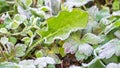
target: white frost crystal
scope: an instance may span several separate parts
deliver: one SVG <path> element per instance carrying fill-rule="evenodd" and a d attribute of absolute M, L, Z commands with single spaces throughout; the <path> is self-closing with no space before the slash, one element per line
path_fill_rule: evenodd
<path fill-rule="evenodd" d="M 92 54 L 93 50 L 92 46 L 88 44 L 80 44 L 79 47 L 78 51 L 82 54 L 82 53 L 86 55 L 86 56 L 90 56 Z"/>
<path fill-rule="evenodd" d="M 34 60 L 24 60 L 19 62 L 20 68 L 36 68 L 34 64 Z"/>

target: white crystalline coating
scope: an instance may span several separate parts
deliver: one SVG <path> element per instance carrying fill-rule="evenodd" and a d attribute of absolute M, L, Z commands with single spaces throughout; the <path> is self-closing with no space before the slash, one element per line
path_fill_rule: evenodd
<path fill-rule="evenodd" d="M 5 37 L 1 37 L 0 42 L 4 45 L 8 43 L 8 38 L 4 36 Z"/>
<path fill-rule="evenodd" d="M 78 51 L 81 53 L 86 54 L 84 55 L 90 56 L 92 54 L 93 50 L 92 46 L 91 46 L 88 44 L 80 44 L 79 47 Z"/>
<path fill-rule="evenodd" d="M 77 49 L 78 46 L 77 41 L 76 43 L 73 39 L 69 39 L 68 41 L 63 44 L 63 47 L 65 51 L 65 53 L 69 53 L 73 54 L 77 51 L 78 47 Z"/>
<path fill-rule="evenodd" d="M 47 64 L 55 64 L 55 60 L 54 59 L 50 57 L 46 57 L 45 60 Z"/>
<path fill-rule="evenodd" d="M 114 16 L 120 16 L 120 11 L 116 11 L 111 14 Z"/>
<path fill-rule="evenodd" d="M 74 6 L 79 7 L 83 5 L 84 5 L 90 1 L 92 0 L 68 0 L 63 4 L 66 6 L 68 6 L 68 8 L 72 8 Z"/>
<path fill-rule="evenodd" d="M 68 68 L 81 68 L 83 67 L 73 65 Z"/>
<path fill-rule="evenodd" d="M 35 65 L 38 65 L 38 68 L 45 67 L 48 65 L 46 64 L 55 64 L 55 60 L 53 58 L 49 57 L 41 57 L 43 58 L 38 58 L 34 61 Z"/>
<path fill-rule="evenodd" d="M 34 60 L 22 60 L 24 61 L 20 61 L 19 64 L 20 68 L 36 68 L 34 64 Z"/>
<path fill-rule="evenodd" d="M 99 11 L 100 10 L 96 7 L 98 6 L 92 6 L 92 7 L 88 9 L 89 14 L 93 17 L 96 17 L 96 15 Z"/>
<path fill-rule="evenodd" d="M 110 63 L 105 67 L 108 68 L 119 68 L 117 64 L 115 63 Z"/>
<path fill-rule="evenodd" d="M 101 42 L 103 41 L 100 37 L 95 35 L 96 34 L 88 33 L 84 35 L 82 39 L 83 40 L 87 43 L 95 45 L 94 44 L 102 43 Z"/>
<path fill-rule="evenodd" d="M 115 54 L 115 55 L 119 56 L 120 55 L 119 51 L 120 53 L 120 48 L 119 50 L 120 46 L 120 40 L 118 39 L 113 39 L 111 40 L 107 43 L 102 46 L 101 49 L 103 50 L 99 51 L 99 57 L 102 58 L 106 58 L 107 59 L 111 57 Z"/>
<path fill-rule="evenodd" d="M 120 39 L 120 30 L 118 30 L 114 32 L 114 35 L 118 38 Z"/>

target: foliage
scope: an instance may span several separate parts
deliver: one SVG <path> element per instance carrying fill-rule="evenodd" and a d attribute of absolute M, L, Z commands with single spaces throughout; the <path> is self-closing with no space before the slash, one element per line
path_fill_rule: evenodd
<path fill-rule="evenodd" d="M 65 66 L 64 61 L 66 61 L 66 58 L 70 60 L 69 55 L 73 57 L 76 65 L 72 64 L 67 67 L 71 68 L 97 68 L 95 67 L 102 68 L 119 68 L 120 66 L 120 57 L 119 59 L 120 53 L 120 4 L 119 0 L 64 0 L 32 0 L 0 0 L 0 68 L 56 68 L 58 64 L 64 68 Z M 106 1 L 103 4 L 102 1 Z"/>

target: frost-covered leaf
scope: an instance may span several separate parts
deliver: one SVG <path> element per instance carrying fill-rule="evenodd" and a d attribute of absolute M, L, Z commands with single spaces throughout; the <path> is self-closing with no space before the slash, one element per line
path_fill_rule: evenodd
<path fill-rule="evenodd" d="M 34 61 L 35 65 L 38 65 L 38 68 L 43 67 L 43 68 L 47 66 L 47 64 L 55 64 L 56 63 L 54 59 L 50 57 L 46 56 L 48 57 L 44 57 L 38 58 Z"/>
<path fill-rule="evenodd" d="M 88 18 L 88 16 L 87 12 L 83 11 L 79 9 L 75 9 L 71 12 L 65 11 L 60 12 L 60 14 L 56 17 L 52 17 L 48 19 L 47 20 L 48 24 L 47 22 L 48 26 L 48 30 L 47 31 L 39 30 L 38 29 L 38 34 L 43 38 L 45 39 L 45 43 L 51 43 L 55 40 L 53 39 L 59 39 L 64 40 L 69 37 L 70 33 L 74 31 L 77 31 L 78 29 L 82 29 L 86 27 L 87 22 Z"/>
<path fill-rule="evenodd" d="M 63 4 L 66 6 L 70 9 L 72 9 L 73 6 L 79 7 L 84 5 L 90 1 L 93 1 L 91 0 L 68 0 Z"/>
<path fill-rule="evenodd" d="M 84 35 L 82 39 L 83 41 L 88 43 L 91 44 L 97 44 L 102 42 L 102 40 L 99 36 L 95 36 L 97 35 L 90 33 L 88 33 Z"/>
<path fill-rule="evenodd" d="M 76 60 L 77 58 L 78 62 L 80 60 L 87 59 L 89 57 L 83 54 L 78 51 L 75 53 Z"/>
<path fill-rule="evenodd" d="M 23 44 L 18 44 L 20 43 L 16 44 L 15 49 L 16 57 L 20 57 L 24 55 L 25 55 L 25 51 L 27 47 L 27 46 Z"/>
<path fill-rule="evenodd" d="M 106 58 L 107 59 L 113 56 L 114 54 L 118 56 L 120 55 L 120 40 L 115 38 L 116 39 L 113 39 L 108 42 L 101 47 L 102 49 L 103 50 L 99 51 L 99 57 L 102 58 Z"/>
<path fill-rule="evenodd" d="M 0 33 L 8 33 L 8 30 L 5 28 L 0 28 Z"/>
<path fill-rule="evenodd" d="M 10 62 L 4 62 L 0 63 L 0 68 L 20 68 L 18 64 Z"/>
<path fill-rule="evenodd" d="M 103 9 L 99 11 L 96 15 L 96 21 L 98 21 L 105 17 L 110 15 L 110 11 L 108 7 L 103 7 Z"/>
<path fill-rule="evenodd" d="M 19 14 L 24 15 L 28 18 L 30 18 L 30 12 L 28 12 L 25 10 L 20 6 L 18 6 L 17 9 L 19 13 Z"/>
<path fill-rule="evenodd" d="M 111 31 L 117 27 L 113 25 L 115 24 L 112 23 L 106 27 L 104 31 L 105 35 L 106 35 Z"/>
<path fill-rule="evenodd" d="M 51 4 L 52 14 L 57 14 L 60 10 L 61 4 L 61 0 L 50 0 L 51 2 Z"/>
<path fill-rule="evenodd" d="M 27 18 L 25 15 L 17 14 L 16 14 L 13 19 L 14 21 L 15 19 L 18 23 L 19 24 L 23 23 Z"/>
<path fill-rule="evenodd" d="M 34 64 L 34 60 L 24 60 L 19 62 L 19 66 L 22 68 L 36 68 L 36 66 Z"/>
<path fill-rule="evenodd" d="M 5 37 L 1 37 L 0 42 L 4 45 L 8 43 L 8 38 L 4 36 Z"/>
<path fill-rule="evenodd" d="M 110 63 L 105 67 L 108 68 L 119 68 L 117 64 L 115 63 Z"/>
<path fill-rule="evenodd" d="M 64 46 L 65 53 L 69 53 L 73 54 L 77 51 L 78 47 L 78 44 L 76 43 L 73 42 L 75 41 L 68 41 L 70 42 L 65 42 L 63 48 Z"/>
<path fill-rule="evenodd" d="M 93 47 L 91 45 L 87 44 L 80 44 L 78 50 L 81 54 L 83 54 L 87 56 L 90 56 L 91 55 L 93 51 Z"/>
<path fill-rule="evenodd" d="M 114 35 L 118 38 L 120 39 L 120 30 L 116 30 L 118 31 L 114 32 Z"/>
<path fill-rule="evenodd" d="M 68 68 L 81 68 L 83 67 L 72 65 Z"/>

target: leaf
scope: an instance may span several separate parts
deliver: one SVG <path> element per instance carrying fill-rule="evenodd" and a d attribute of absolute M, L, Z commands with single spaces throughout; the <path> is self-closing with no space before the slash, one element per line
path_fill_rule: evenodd
<path fill-rule="evenodd" d="M 75 53 L 75 56 L 78 61 L 85 59 L 89 58 L 85 55 L 83 54 L 82 54 L 78 51 Z"/>
<path fill-rule="evenodd" d="M 74 31 L 77 31 L 79 29 L 84 29 L 86 27 L 88 18 L 88 13 L 79 9 L 75 9 L 71 12 L 65 11 L 61 11 L 59 15 L 56 17 L 52 17 L 47 19 L 48 29 L 47 31 L 39 30 L 38 29 L 38 33 L 44 40 L 45 38 L 45 43 L 51 43 L 55 40 L 53 39 L 59 39 L 64 40 L 69 37 L 70 33 Z"/>
<path fill-rule="evenodd" d="M 102 49 L 103 50 L 99 51 L 99 57 L 102 58 L 106 58 L 107 59 L 111 57 L 115 54 L 116 56 L 120 56 L 120 40 L 115 38 L 116 39 L 113 39 L 108 42 L 101 47 Z"/>
<path fill-rule="evenodd" d="M 93 47 L 91 45 L 84 43 L 86 44 L 82 43 L 84 44 L 79 44 L 79 46 L 78 51 L 82 54 L 86 55 L 87 56 L 91 56 L 91 55 L 93 51 Z"/>
<path fill-rule="evenodd" d="M 24 61 L 20 61 L 19 64 L 20 68 L 36 68 L 34 64 L 34 60 L 22 60 Z"/>
<path fill-rule="evenodd" d="M 29 7 L 32 3 L 32 0 L 25 0 L 25 5 Z"/>
<path fill-rule="evenodd" d="M 108 68 L 119 68 L 118 65 L 119 64 L 114 63 L 110 63 L 105 67 Z"/>
<path fill-rule="evenodd" d="M 35 54 L 37 58 L 42 57 L 43 56 L 43 52 L 41 51 L 37 51 Z"/>
<path fill-rule="evenodd" d="M 24 55 L 25 55 L 25 51 L 27 47 L 26 45 L 22 44 L 16 44 L 15 49 L 16 57 L 20 57 Z"/>
<path fill-rule="evenodd" d="M 95 35 L 91 33 L 88 33 L 84 35 L 82 39 L 83 41 L 87 43 L 95 45 L 93 44 L 96 44 L 103 42 L 102 41 L 102 39 L 98 36 Z"/>
<path fill-rule="evenodd" d="M 105 68 L 105 67 L 101 61 L 99 60 L 97 60 L 97 61 L 93 63 L 93 64 L 88 67 L 89 68 L 97 68 L 95 67 L 100 68 Z"/>
<path fill-rule="evenodd" d="M 3 45 L 7 44 L 8 42 L 8 38 L 6 37 L 1 37 L 0 41 L 2 44 Z"/>
<path fill-rule="evenodd" d="M 112 9 L 115 10 L 119 10 L 120 8 L 120 4 L 119 0 L 114 0 L 113 4 L 112 5 Z"/>
<path fill-rule="evenodd" d="M 4 62 L 0 63 L 0 68 L 20 68 L 16 63 L 8 62 Z"/>
<path fill-rule="evenodd" d="M 14 44 L 16 44 L 17 40 L 15 37 L 9 37 L 9 41 Z"/>
<path fill-rule="evenodd" d="M 5 28 L 0 28 L 0 33 L 8 33 L 7 29 Z"/>
<path fill-rule="evenodd" d="M 110 15 L 110 12 L 108 7 L 103 7 L 103 9 L 99 11 L 96 15 L 96 21 L 98 21 L 102 19 L 102 18 Z"/>
<path fill-rule="evenodd" d="M 65 0 L 67 1 L 63 4 L 66 6 L 70 9 L 72 9 L 73 6 L 78 7 L 82 6 L 89 2 L 90 1 L 92 0 Z"/>

